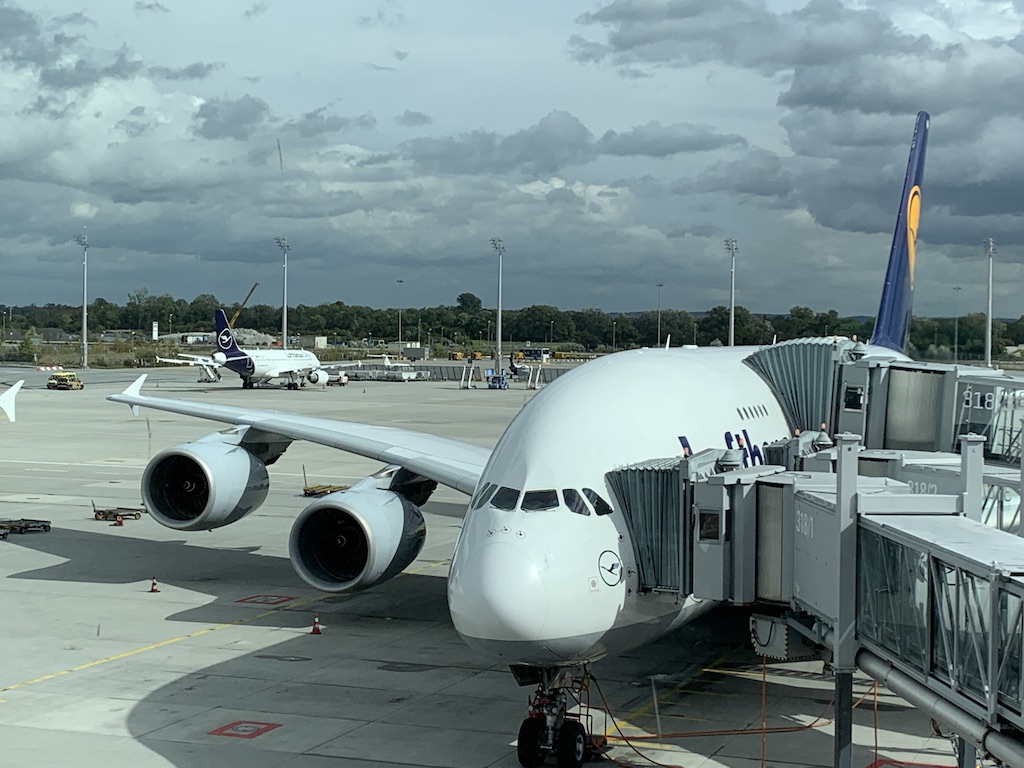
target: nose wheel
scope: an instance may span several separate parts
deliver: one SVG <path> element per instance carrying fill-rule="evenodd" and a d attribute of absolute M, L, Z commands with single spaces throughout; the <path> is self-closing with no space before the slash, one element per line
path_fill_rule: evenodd
<path fill-rule="evenodd" d="M 529 702 L 529 714 L 520 726 L 517 744 L 517 757 L 522 768 L 539 768 L 550 753 L 554 753 L 558 768 L 579 768 L 600 753 L 602 745 L 593 737 L 585 723 L 592 724 L 588 703 L 584 703 L 588 693 L 589 676 L 585 669 L 578 677 L 560 668 L 540 670 L 541 680 Z"/>

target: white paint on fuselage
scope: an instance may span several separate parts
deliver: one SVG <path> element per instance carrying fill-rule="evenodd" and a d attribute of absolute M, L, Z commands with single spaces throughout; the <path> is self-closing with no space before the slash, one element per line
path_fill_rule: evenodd
<path fill-rule="evenodd" d="M 726 447 L 725 433 L 741 434 L 743 429 L 758 446 L 788 436 L 788 424 L 773 394 L 761 377 L 741 361 L 756 348 L 646 349 L 618 353 L 588 363 L 556 379 L 529 402 L 506 429 L 481 476 L 478 489 L 490 483 L 524 491 L 554 489 L 594 489 L 615 509 L 611 515 L 577 515 L 563 505 L 547 511 L 499 510 L 488 504 L 474 511 L 471 504 L 454 554 L 449 582 L 449 604 L 455 627 L 470 645 L 499 653 L 511 663 L 547 665 L 588 661 L 647 643 L 705 608 L 691 598 L 680 602 L 674 595 L 639 593 L 633 551 L 624 517 L 605 479 L 606 472 L 647 460 L 682 455 L 680 436 L 685 436 L 694 451 Z M 625 577 L 613 587 L 602 581 L 598 563 L 603 551 L 617 554 Z M 740 415 L 736 408 L 746 408 L 749 417 Z"/>

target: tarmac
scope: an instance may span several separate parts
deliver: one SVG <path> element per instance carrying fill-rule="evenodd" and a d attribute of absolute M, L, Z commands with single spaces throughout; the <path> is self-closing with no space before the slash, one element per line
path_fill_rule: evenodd
<path fill-rule="evenodd" d="M 286 556 L 290 522 L 310 500 L 303 497 L 303 466 L 310 483 L 353 483 L 380 465 L 323 447 L 296 443 L 270 468 L 271 490 L 265 506 L 233 525 L 210 532 L 180 534 L 143 517 L 118 526 L 93 519 L 92 507 L 140 507 L 139 480 L 148 458 L 160 449 L 214 432 L 220 426 L 157 411 L 139 414 L 103 399 L 133 382 L 139 370 L 81 370 L 84 391 L 47 391 L 46 372 L 0 366 L 0 391 L 22 377 L 27 381 L 17 400 L 17 423 L 0 419 L 0 518 L 47 519 L 53 530 L 12 536 L 0 543 L 0 766 L 293 768 L 518 766 L 514 741 L 531 689 L 518 687 L 506 667 L 465 647 L 452 627 L 445 598 L 445 578 L 467 499 L 442 487 L 425 507 L 427 545 L 413 566 L 392 581 L 357 595 L 329 596 L 307 587 L 294 573 Z M 832 683 L 821 661 L 764 665 L 751 649 L 744 611 L 722 608 L 633 654 L 596 663 L 591 694 L 595 731 L 608 734 L 613 764 L 736 768 L 833 765 Z M 194 369 L 152 369 L 144 393 L 406 427 L 490 446 L 533 393 L 515 384 L 508 390 L 461 390 L 452 382 L 358 382 L 346 387 L 242 390 L 231 376 L 215 386 L 197 383 Z M 857 679 L 853 766 L 955 765 L 950 740 L 935 735 L 927 718 L 864 677 Z M 310 634 L 317 614 L 323 634 Z"/>

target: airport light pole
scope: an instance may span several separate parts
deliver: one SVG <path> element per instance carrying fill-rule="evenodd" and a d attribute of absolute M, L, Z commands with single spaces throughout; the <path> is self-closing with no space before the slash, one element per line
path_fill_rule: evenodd
<path fill-rule="evenodd" d="M 288 286 L 287 275 L 288 253 L 290 249 L 286 236 L 277 236 L 273 239 L 283 253 L 283 290 L 282 313 L 282 349 L 287 350 L 288 346 L 287 314 L 288 312 L 288 297 L 287 288 Z"/>
<path fill-rule="evenodd" d="M 729 346 L 735 346 L 735 276 L 736 254 L 738 250 L 737 240 L 733 238 L 729 238 L 724 241 L 725 249 L 731 254 L 730 295 L 729 332 Z"/>
<path fill-rule="evenodd" d="M 549 345 L 554 343 L 553 342 L 553 325 L 554 321 L 552 320 L 553 321 L 549 321 Z"/>
<path fill-rule="evenodd" d="M 661 347 L 661 290 L 665 284 L 659 282 L 656 286 L 658 290 L 657 311 L 657 345 Z"/>
<path fill-rule="evenodd" d="M 988 258 L 988 282 L 986 323 L 985 346 L 985 366 L 992 368 L 992 335 L 993 313 L 993 258 L 996 250 L 993 238 L 988 238 L 983 241 Z"/>
<path fill-rule="evenodd" d="M 173 317 L 173 313 L 168 314 L 168 334 L 173 336 L 173 328 L 172 323 Z"/>
<path fill-rule="evenodd" d="M 88 278 L 87 261 L 89 244 L 87 238 L 87 230 L 83 225 L 83 233 L 79 234 L 74 237 L 74 241 L 83 248 L 83 294 L 82 317 L 82 368 L 87 370 L 88 366 L 87 309 L 87 276 Z"/>
<path fill-rule="evenodd" d="M 954 337 L 954 362 L 958 362 L 959 323 L 959 317 L 958 302 L 959 292 L 963 289 L 958 285 L 953 287 L 954 301 L 955 324 Z"/>
<path fill-rule="evenodd" d="M 403 334 L 402 319 L 402 314 L 403 310 L 402 303 L 401 288 L 404 283 L 404 279 L 397 279 L 399 305 L 398 312 L 398 331 L 399 353 L 401 353 L 402 347 L 402 338 Z"/>
<path fill-rule="evenodd" d="M 502 318 L 502 280 L 503 254 L 505 250 L 502 239 L 495 237 L 490 240 L 492 247 L 496 252 L 498 256 L 497 310 L 496 321 L 496 337 L 495 368 L 496 372 L 500 373 L 502 365 L 501 360 L 502 326 L 501 322 Z"/>
<path fill-rule="evenodd" d="M 616 350 L 616 329 L 617 321 L 613 320 L 613 324 L 612 347 L 613 354 Z"/>

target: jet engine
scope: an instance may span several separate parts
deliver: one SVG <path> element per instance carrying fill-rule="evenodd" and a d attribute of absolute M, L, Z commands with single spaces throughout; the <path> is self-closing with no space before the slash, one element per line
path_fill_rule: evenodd
<path fill-rule="evenodd" d="M 309 383 L 315 385 L 328 383 L 329 376 L 328 371 L 321 369 L 314 369 L 307 373 L 306 378 Z"/>
<path fill-rule="evenodd" d="M 298 517 L 292 527 L 289 543 L 290 559 L 297 573 L 311 586 L 327 592 L 357 591 L 388 580 L 400 573 L 416 558 L 424 544 L 426 528 L 420 508 L 402 494 L 376 487 L 374 478 L 370 477 L 348 490 L 328 494 L 310 504 Z"/>
<path fill-rule="evenodd" d="M 163 525 L 173 529 L 185 531 L 213 529 L 236 522 L 257 508 L 265 501 L 269 488 L 269 477 L 264 462 L 242 447 L 213 436 L 207 439 L 178 445 L 158 453 L 149 463 L 144 471 L 141 490 L 144 503 L 151 516 Z"/>

